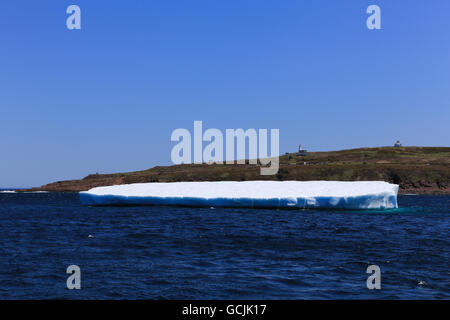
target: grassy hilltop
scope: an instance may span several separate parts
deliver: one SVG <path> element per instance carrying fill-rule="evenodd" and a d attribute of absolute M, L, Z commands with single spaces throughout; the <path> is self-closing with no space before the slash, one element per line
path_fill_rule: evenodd
<path fill-rule="evenodd" d="M 85 191 L 93 187 L 120 184 L 149 182 L 214 181 L 231 180 L 235 181 L 256 180 L 297 180 L 301 181 L 314 180 L 356 181 L 371 180 L 381 180 L 395 183 L 400 185 L 400 193 L 445 194 L 450 194 L 450 147 L 379 147 L 377 148 L 364 148 L 325 152 L 311 152 L 305 156 L 301 156 L 295 153 L 287 154 L 280 157 L 280 168 L 277 175 L 271 176 L 260 176 L 260 166 L 254 165 L 195 164 L 189 165 L 159 166 L 146 170 L 126 173 L 106 174 L 92 174 L 80 180 L 61 181 L 30 189 L 36 191 L 48 191 L 71 192 Z"/>

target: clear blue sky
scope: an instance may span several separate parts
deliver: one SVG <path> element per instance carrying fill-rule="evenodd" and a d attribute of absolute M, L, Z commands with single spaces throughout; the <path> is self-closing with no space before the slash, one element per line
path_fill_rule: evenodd
<path fill-rule="evenodd" d="M 0 2 L 0 123 L 2 135 L 0 142 L 0 187 L 20 187 L 35 186 L 57 180 L 81 178 L 96 171 L 104 173 L 136 170 L 170 164 L 171 132 L 178 127 L 192 129 L 194 120 L 203 120 L 205 128 L 280 128 L 280 153 L 295 151 L 299 143 L 314 151 L 359 147 L 391 145 L 399 138 L 404 145 L 450 146 L 450 0 L 418 1 L 314 1 L 265 0 L 119 1 L 64 0 L 38 1 L 5 0 Z M 80 5 L 82 12 L 82 31 L 69 31 L 66 27 L 66 7 L 71 4 Z M 382 30 L 371 31 L 366 28 L 366 7 L 371 4 L 380 5 L 382 13 Z"/>

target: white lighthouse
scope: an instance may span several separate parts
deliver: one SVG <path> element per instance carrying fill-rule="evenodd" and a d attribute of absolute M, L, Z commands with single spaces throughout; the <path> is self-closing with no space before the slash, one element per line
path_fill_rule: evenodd
<path fill-rule="evenodd" d="M 298 154 L 301 156 L 306 156 L 307 154 L 307 150 L 303 149 L 302 150 L 302 146 L 300 143 L 298 150 Z"/>

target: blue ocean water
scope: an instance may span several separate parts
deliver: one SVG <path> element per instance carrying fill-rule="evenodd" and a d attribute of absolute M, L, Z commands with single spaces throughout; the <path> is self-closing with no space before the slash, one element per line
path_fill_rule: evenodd
<path fill-rule="evenodd" d="M 79 204 L 78 194 L 35 193 L 19 194 L 0 192 L 0 299 L 392 299 L 450 299 L 450 233 L 450 196 L 399 196 L 400 209 L 385 211 L 266 210 L 244 209 L 160 207 L 86 207 Z M 81 268 L 81 290 L 68 290 L 66 286 L 66 268 L 73 263 Z M 368 290 L 366 269 L 371 263 L 381 267 L 381 290 Z"/>

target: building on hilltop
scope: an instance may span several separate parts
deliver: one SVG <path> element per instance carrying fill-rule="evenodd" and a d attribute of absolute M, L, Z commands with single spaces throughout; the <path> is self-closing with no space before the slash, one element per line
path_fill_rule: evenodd
<path fill-rule="evenodd" d="M 397 140 L 394 145 L 394 147 L 401 147 L 402 145 L 400 141 L 398 140 Z"/>
<path fill-rule="evenodd" d="M 302 150 L 302 146 L 301 144 L 299 145 L 298 154 L 301 156 L 306 156 L 307 154 L 307 150 L 303 149 Z"/>

